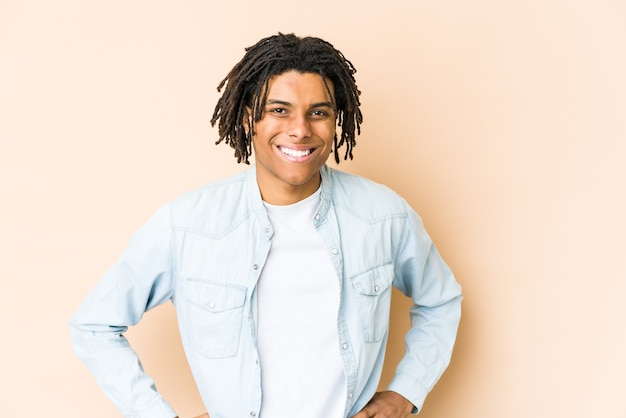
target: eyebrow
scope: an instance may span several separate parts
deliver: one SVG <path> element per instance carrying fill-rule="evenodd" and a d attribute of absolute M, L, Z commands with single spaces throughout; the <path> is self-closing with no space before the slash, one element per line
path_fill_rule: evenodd
<path fill-rule="evenodd" d="M 275 99 L 269 99 L 266 101 L 266 105 L 268 105 L 279 104 L 284 106 L 291 107 L 292 103 L 283 100 Z M 309 107 L 311 108 L 328 107 L 335 110 L 335 106 L 332 102 L 326 101 L 325 102 L 321 102 L 315 103 Z"/>

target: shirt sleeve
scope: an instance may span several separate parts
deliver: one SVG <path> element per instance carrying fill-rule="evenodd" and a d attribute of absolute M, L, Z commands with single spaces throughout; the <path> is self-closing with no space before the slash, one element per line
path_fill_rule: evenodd
<path fill-rule="evenodd" d="M 171 299 L 173 294 L 172 275 L 172 249 L 168 205 L 155 212 L 154 216 L 138 230 L 116 263 L 104 275 L 84 300 L 69 323 L 70 333 L 75 352 L 90 370 L 106 395 L 115 405 L 123 416 L 137 418 L 172 418 L 177 415 L 157 391 L 153 380 L 144 371 L 136 353 L 130 346 L 123 334 L 129 327 L 138 323 L 145 312 Z"/>
<path fill-rule="evenodd" d="M 461 289 L 452 272 L 443 260 L 426 231 L 419 216 L 410 208 L 409 214 L 396 255 L 394 286 L 412 300 L 413 304 L 410 309 L 411 327 L 405 338 L 405 354 L 398 366 L 394 377 L 387 388 L 399 393 L 414 404 L 414 414 L 420 410 L 426 398 L 449 364 L 456 336 L 461 313 Z"/>

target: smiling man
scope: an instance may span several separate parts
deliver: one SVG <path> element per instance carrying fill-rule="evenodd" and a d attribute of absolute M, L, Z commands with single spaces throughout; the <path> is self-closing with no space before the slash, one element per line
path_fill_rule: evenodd
<path fill-rule="evenodd" d="M 427 234 L 418 215 L 394 191 L 366 179 L 329 168 L 325 163 L 332 153 L 339 163 L 339 148 L 346 147 L 344 159 L 350 157 L 362 120 L 354 66 L 329 43 L 318 38 L 279 34 L 263 39 L 248 49 L 217 89 L 224 89 L 211 121 L 219 127 L 219 140 L 233 146 L 237 161 L 247 163 L 254 152 L 255 165 L 244 173 L 205 186 L 164 206 L 137 232 L 117 262 L 89 294 L 69 324 L 75 349 L 122 414 L 127 417 L 172 418 L 177 415 L 161 396 L 122 334 L 151 308 L 171 300 L 176 306 L 182 341 L 201 396 L 211 418 L 255 417 L 268 418 L 400 418 L 419 411 L 426 397 L 449 363 L 460 317 L 461 289 Z M 388 338 L 391 292 L 393 285 L 412 300 L 411 327 L 406 336 L 406 351 L 387 390 L 377 392 Z"/>

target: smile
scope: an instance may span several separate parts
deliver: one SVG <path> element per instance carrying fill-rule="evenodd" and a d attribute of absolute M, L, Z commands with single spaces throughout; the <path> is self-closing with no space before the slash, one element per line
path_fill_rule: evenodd
<path fill-rule="evenodd" d="M 296 150 L 288 148 L 281 146 L 279 148 L 282 153 L 288 156 L 299 158 L 297 157 L 304 157 L 310 155 L 313 150 L 314 149 L 300 150 Z"/>

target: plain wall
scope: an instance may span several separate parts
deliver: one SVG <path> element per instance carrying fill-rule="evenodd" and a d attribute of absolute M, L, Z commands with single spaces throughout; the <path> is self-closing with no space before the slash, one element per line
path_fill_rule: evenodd
<path fill-rule="evenodd" d="M 452 363 L 424 406 L 423 418 L 625 417 L 622 399 L 626 393 L 626 303 L 626 220 L 626 3 L 618 0 L 440 1 L 391 0 L 386 2 L 340 1 L 293 2 L 221 1 L 0 1 L 0 360 L 0 416 L 101 417 L 118 416 L 71 349 L 66 323 L 86 293 L 118 256 L 131 235 L 159 206 L 190 189 L 240 170 L 227 146 L 213 146 L 217 133 L 208 123 L 217 98 L 216 86 L 249 45 L 279 31 L 324 37 L 342 51 L 357 66 L 365 119 L 353 162 L 342 162 L 339 167 L 386 184 L 402 194 L 421 215 L 439 250 L 455 272 L 464 289 L 463 317 Z M 204 412 L 180 347 L 172 305 L 166 305 L 151 312 L 127 334 L 159 388 L 183 418 Z M 403 351 L 402 333 L 407 329 L 406 301 L 394 293 L 392 336 L 383 383 L 388 381 Z"/>

